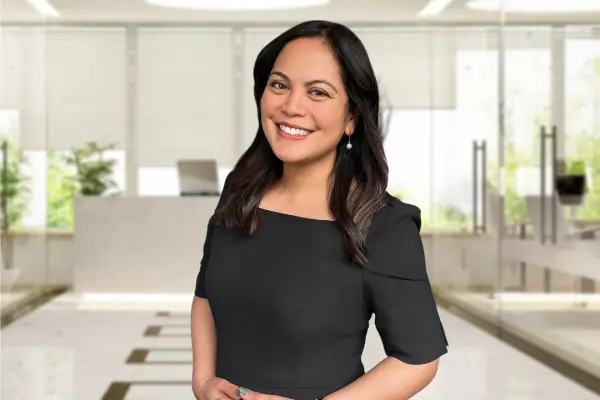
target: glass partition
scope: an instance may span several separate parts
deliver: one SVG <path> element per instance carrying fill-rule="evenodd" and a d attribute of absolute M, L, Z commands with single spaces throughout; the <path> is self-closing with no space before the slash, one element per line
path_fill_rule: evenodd
<path fill-rule="evenodd" d="M 600 378 L 600 276 L 597 268 L 600 263 L 600 210 L 594 178 L 600 174 L 596 164 L 600 157 L 600 136 L 598 91 L 600 80 L 600 39 L 592 27 L 556 26 L 532 30 L 503 27 L 505 41 L 504 60 L 504 136 L 502 151 L 506 189 L 506 205 L 503 212 L 507 230 L 500 237 L 502 250 L 500 299 L 502 329 L 518 336 L 539 349 L 568 363 L 562 371 L 579 380 L 584 376 L 590 376 L 589 383 Z"/>
<path fill-rule="evenodd" d="M 498 54 L 497 32 L 491 27 L 475 28 L 447 28 L 431 34 L 432 40 L 452 48 L 452 57 L 443 61 L 432 45 L 431 65 L 443 65 L 454 72 L 445 77 L 433 75 L 433 85 L 452 88 L 452 102 L 436 109 L 433 105 L 430 111 L 429 196 L 425 211 L 430 222 L 423 233 L 429 260 L 430 273 L 439 304 L 460 310 L 462 315 L 472 315 L 493 324 L 497 323 L 499 316 L 499 303 L 495 295 L 499 284 L 497 262 L 498 255 L 497 240 L 500 206 L 498 171 Z M 433 90 L 432 105 L 440 102 L 438 91 Z"/>

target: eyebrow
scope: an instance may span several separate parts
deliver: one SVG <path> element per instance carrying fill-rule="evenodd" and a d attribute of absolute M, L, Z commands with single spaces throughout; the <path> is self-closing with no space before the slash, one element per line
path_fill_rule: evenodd
<path fill-rule="evenodd" d="M 305 83 L 306 86 L 310 86 L 319 83 L 325 84 L 329 86 L 337 93 L 338 91 L 334 85 L 326 80 L 322 79 L 315 79 L 317 80 L 312 80 Z M 290 78 L 285 74 L 281 72 L 277 71 L 274 71 L 268 76 L 277 75 L 283 78 L 288 81 L 290 81 Z"/>

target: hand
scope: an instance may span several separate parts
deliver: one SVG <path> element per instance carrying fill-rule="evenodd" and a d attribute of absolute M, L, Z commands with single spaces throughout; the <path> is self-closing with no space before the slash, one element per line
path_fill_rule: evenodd
<path fill-rule="evenodd" d="M 236 400 L 240 398 L 236 396 L 236 391 L 238 390 L 238 386 L 234 385 L 225 379 L 214 377 L 202 382 L 194 382 L 194 387 L 198 387 L 198 391 L 194 390 L 198 400 Z"/>
<path fill-rule="evenodd" d="M 243 400 L 294 400 L 289 398 L 273 395 L 271 395 L 255 392 L 244 388 L 240 388 L 236 395 L 240 394 L 239 397 Z"/>

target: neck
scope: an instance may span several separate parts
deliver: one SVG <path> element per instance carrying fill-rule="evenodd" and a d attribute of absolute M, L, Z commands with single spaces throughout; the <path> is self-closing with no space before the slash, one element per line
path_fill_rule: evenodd
<path fill-rule="evenodd" d="M 329 181 L 333 166 L 333 161 L 321 162 L 303 165 L 293 164 L 284 164 L 283 169 L 283 174 L 280 183 L 280 187 L 288 195 L 295 198 L 299 197 L 314 196 L 323 196 L 323 198 L 327 198 L 329 187 Z"/>

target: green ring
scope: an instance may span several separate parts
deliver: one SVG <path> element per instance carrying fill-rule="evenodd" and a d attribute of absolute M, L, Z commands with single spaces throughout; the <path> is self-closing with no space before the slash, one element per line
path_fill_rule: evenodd
<path fill-rule="evenodd" d="M 242 397 L 240 396 L 244 395 L 248 394 L 248 389 L 241 387 L 239 387 L 236 392 L 236 396 L 238 397 Z"/>

